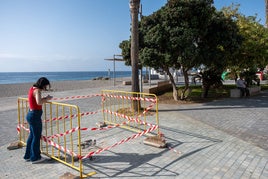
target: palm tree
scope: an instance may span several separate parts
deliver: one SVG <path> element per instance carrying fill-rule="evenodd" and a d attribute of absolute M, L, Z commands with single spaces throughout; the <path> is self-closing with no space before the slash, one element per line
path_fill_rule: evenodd
<path fill-rule="evenodd" d="M 139 45 L 138 26 L 138 16 L 139 10 L 140 0 L 130 0 L 130 7 L 132 23 L 131 34 L 131 56 L 132 74 L 132 92 L 139 92 L 139 86 L 138 67 L 138 63 Z M 134 110 L 137 111 L 139 106 L 139 104 L 137 100 L 134 104 Z"/>

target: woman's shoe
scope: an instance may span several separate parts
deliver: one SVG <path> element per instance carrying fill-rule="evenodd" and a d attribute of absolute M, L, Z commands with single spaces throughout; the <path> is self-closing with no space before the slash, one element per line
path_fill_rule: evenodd
<path fill-rule="evenodd" d="M 35 161 L 32 161 L 32 164 L 35 164 L 43 162 L 47 159 L 42 157 L 41 158 Z"/>
<path fill-rule="evenodd" d="M 27 162 L 31 161 L 30 160 L 30 158 L 26 159 L 23 159 Z"/>

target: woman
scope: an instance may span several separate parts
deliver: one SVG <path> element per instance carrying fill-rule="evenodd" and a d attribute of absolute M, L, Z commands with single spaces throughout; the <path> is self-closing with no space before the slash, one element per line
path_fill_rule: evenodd
<path fill-rule="evenodd" d="M 43 112 L 42 109 L 42 105 L 52 98 L 53 97 L 49 95 L 47 96 L 42 98 L 41 92 L 46 90 L 51 87 L 48 79 L 44 77 L 41 77 L 29 90 L 28 95 L 29 107 L 29 111 L 26 118 L 28 123 L 29 123 L 30 129 L 30 133 L 27 140 L 26 153 L 25 151 L 24 159 L 27 161 L 32 161 L 32 163 L 38 163 L 43 161 L 45 159 L 41 157 L 40 145 L 40 141 L 42 132 L 42 122 L 41 117 Z"/>

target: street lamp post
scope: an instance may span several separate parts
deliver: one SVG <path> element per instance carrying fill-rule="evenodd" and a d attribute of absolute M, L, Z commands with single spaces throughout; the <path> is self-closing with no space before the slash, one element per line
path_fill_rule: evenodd
<path fill-rule="evenodd" d="M 113 80 L 114 78 L 113 83 L 114 87 L 116 82 L 115 79 L 116 81 L 115 76 L 115 54 L 113 57 L 113 68 L 114 66 L 113 73 Z"/>
<path fill-rule="evenodd" d="M 113 61 L 113 84 L 115 87 L 116 83 L 116 77 L 115 62 L 117 61 L 121 61 L 122 62 L 125 60 L 121 58 L 117 58 L 122 56 L 123 55 L 118 55 L 114 54 L 113 57 L 114 58 L 107 59 L 103 59 L 106 60 Z M 109 70 L 109 75 L 110 73 L 110 68 Z M 109 76 L 110 78 L 110 75 Z"/>

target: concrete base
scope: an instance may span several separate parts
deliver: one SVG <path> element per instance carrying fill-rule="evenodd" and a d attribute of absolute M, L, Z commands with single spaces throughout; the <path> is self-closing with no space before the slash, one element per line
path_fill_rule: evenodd
<path fill-rule="evenodd" d="M 10 143 L 8 147 L 7 148 L 8 150 L 12 150 L 22 148 L 23 146 L 23 144 L 19 141 L 14 142 Z"/>
<path fill-rule="evenodd" d="M 237 98 L 241 97 L 241 91 L 238 89 L 231 89 L 230 92 L 230 97 L 233 98 Z"/>
<path fill-rule="evenodd" d="M 259 93 L 260 93 L 261 89 L 261 87 L 259 86 L 255 86 L 247 88 L 249 89 L 250 96 L 255 95 Z M 230 92 L 230 97 L 233 98 L 237 98 L 241 97 L 241 91 L 238 89 L 231 89 Z"/>
<path fill-rule="evenodd" d="M 158 94 L 172 89 L 172 84 L 169 83 L 169 81 L 162 81 L 158 82 L 156 86 L 153 86 L 148 88 L 144 88 L 143 91 L 146 93 L 154 94 Z"/>

